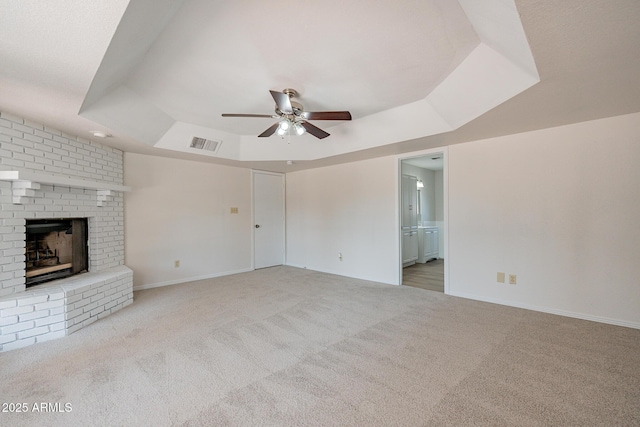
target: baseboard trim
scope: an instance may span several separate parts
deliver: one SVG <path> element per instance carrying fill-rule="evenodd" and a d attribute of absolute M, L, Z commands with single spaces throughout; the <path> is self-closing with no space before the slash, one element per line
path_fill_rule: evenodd
<path fill-rule="evenodd" d="M 242 273 L 253 271 L 252 267 L 247 269 L 242 269 L 233 271 L 229 271 L 216 273 L 200 276 L 178 279 L 142 285 L 134 286 L 132 291 L 136 291 L 154 288 L 179 284 L 219 277 Z"/>
<path fill-rule="evenodd" d="M 498 299 L 482 297 L 475 295 L 463 293 L 450 292 L 448 295 L 474 300 L 525 309 L 557 315 L 608 324 L 632 328 L 636 329 L 640 329 L 640 323 L 627 321 L 623 320 L 591 315 L 587 314 L 548 308 Z"/>

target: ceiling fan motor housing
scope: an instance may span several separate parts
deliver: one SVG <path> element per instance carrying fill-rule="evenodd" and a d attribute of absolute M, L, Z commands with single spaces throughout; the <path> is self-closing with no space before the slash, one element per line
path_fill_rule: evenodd
<path fill-rule="evenodd" d="M 285 94 L 288 95 L 289 99 L 293 112 L 293 117 L 289 117 L 292 115 L 282 112 L 276 104 L 275 111 L 279 116 L 283 116 L 291 118 L 298 117 L 304 112 L 302 104 L 298 102 L 293 100 L 292 98 L 296 97 L 300 94 L 294 89 L 288 88 L 281 91 Z"/>
<path fill-rule="evenodd" d="M 299 117 L 303 112 L 303 105 L 298 102 L 291 100 L 290 102 L 292 107 L 293 113 L 294 116 Z M 280 116 L 291 116 L 291 114 L 287 114 L 283 112 L 279 109 L 277 105 L 276 104 L 275 110 L 276 114 Z"/>

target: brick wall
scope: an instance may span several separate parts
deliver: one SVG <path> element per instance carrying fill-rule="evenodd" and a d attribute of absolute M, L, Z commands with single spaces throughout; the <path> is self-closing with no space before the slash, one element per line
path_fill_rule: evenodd
<path fill-rule="evenodd" d="M 111 200 L 99 208 L 96 204 L 96 190 L 83 189 L 44 185 L 22 204 L 14 205 L 12 199 L 11 182 L 0 181 L 0 278 L 2 282 L 0 297 L 25 290 L 24 272 L 25 232 L 25 218 L 62 218 L 89 217 L 89 270 L 96 272 L 124 264 L 124 217 L 122 193 L 115 193 Z M 84 139 L 68 135 L 51 128 L 0 112 L 0 168 L 4 170 L 25 170 L 52 175 L 118 184 L 123 183 L 123 157 L 121 151 Z"/>
<path fill-rule="evenodd" d="M 14 204 L 12 182 L 0 181 L 0 351 L 15 349 L 69 334 L 132 303 L 133 273 L 124 264 L 124 209 L 122 192 L 115 192 L 103 202 L 98 202 L 98 192 L 94 189 L 75 188 L 42 184 L 39 189 L 28 192 L 28 197 L 23 197 L 20 204 Z M 111 184 L 123 184 L 123 156 L 121 151 L 81 138 L 72 136 L 36 123 L 0 111 L 0 170 L 15 170 Z M 88 217 L 89 272 L 25 289 L 25 246 L 26 218 L 73 218 Z"/>
<path fill-rule="evenodd" d="M 123 177 L 122 152 L 118 150 L 81 138 L 64 134 L 57 130 L 4 113 L 0 111 L 0 152 L 1 164 L 9 168 L 14 167 L 20 169 L 29 170 L 51 174 L 83 179 L 116 183 L 122 183 Z"/>

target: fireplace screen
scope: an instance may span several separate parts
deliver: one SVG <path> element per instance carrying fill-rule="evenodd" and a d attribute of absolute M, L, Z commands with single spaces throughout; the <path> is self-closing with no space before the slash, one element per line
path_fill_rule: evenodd
<path fill-rule="evenodd" d="M 27 220 L 26 229 L 26 287 L 87 271 L 88 262 L 87 237 L 87 218 L 78 219 L 65 219 Z"/>

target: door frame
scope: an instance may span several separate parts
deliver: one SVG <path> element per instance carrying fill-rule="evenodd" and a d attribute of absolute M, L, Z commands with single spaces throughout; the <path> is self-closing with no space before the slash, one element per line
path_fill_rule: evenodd
<path fill-rule="evenodd" d="M 282 180 L 282 186 L 283 202 L 282 206 L 283 212 L 283 233 L 282 237 L 283 241 L 283 248 L 282 265 L 286 265 L 286 186 L 286 175 L 282 173 L 266 171 L 252 169 L 251 172 L 251 269 L 255 271 L 255 216 L 255 187 L 254 189 L 255 175 L 257 174 L 279 176 Z"/>
<path fill-rule="evenodd" d="M 449 167 L 449 151 L 447 146 L 401 154 L 397 156 L 396 169 L 396 216 L 397 246 L 398 250 L 396 263 L 398 270 L 398 284 L 402 285 L 403 274 L 402 265 L 402 213 L 401 187 L 402 183 L 402 161 L 414 158 L 430 156 L 436 154 L 441 154 L 443 157 L 443 249 L 444 259 L 444 293 L 448 295 L 450 291 L 449 280 L 450 261 L 449 250 Z"/>

